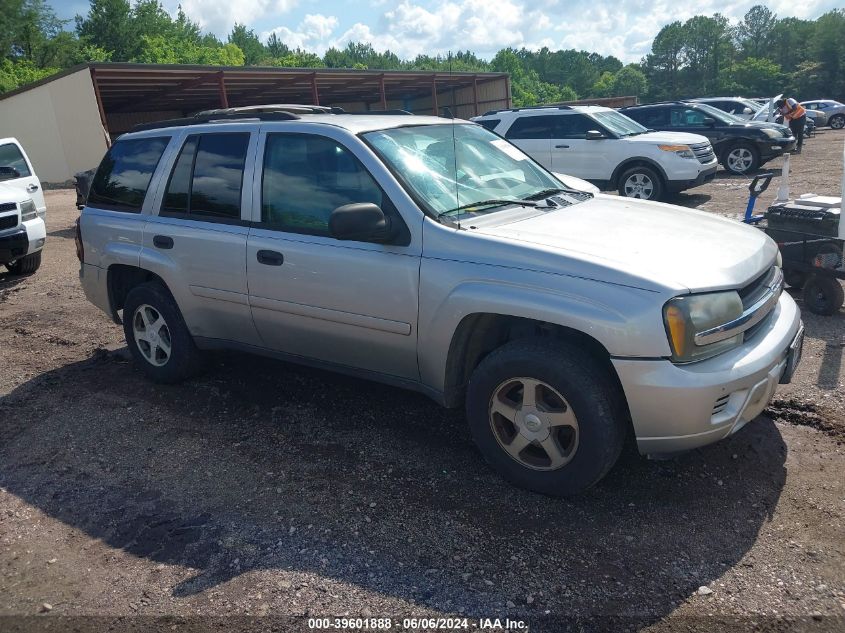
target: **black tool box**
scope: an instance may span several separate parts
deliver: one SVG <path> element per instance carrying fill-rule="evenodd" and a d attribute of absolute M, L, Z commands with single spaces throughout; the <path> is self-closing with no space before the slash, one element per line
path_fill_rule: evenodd
<path fill-rule="evenodd" d="M 826 237 L 838 238 L 838 230 L 841 212 L 839 209 L 817 206 L 802 205 L 790 202 L 783 204 L 776 204 L 769 207 L 765 215 L 767 222 L 766 233 L 777 242 L 791 241 L 795 232 L 810 234 Z"/>

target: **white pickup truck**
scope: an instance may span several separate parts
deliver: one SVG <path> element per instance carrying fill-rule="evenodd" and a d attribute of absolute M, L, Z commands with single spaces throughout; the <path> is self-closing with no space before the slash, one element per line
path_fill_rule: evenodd
<path fill-rule="evenodd" d="M 4 264 L 12 274 L 32 274 L 39 268 L 41 261 L 41 254 L 46 238 L 46 206 L 40 182 L 24 149 L 16 139 L 12 138 L 0 139 L 0 264 Z"/>

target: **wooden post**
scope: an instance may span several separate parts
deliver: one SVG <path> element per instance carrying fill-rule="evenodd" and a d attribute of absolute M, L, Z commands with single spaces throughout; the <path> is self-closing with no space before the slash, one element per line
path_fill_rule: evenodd
<path fill-rule="evenodd" d="M 437 94 L 436 79 L 436 74 L 432 74 L 432 96 L 433 112 L 433 116 L 439 116 L 439 110 Z"/>
<path fill-rule="evenodd" d="M 385 86 L 385 78 L 384 74 L 381 74 L 380 79 L 380 87 L 381 107 L 382 111 L 387 110 L 387 104 Z"/>
<path fill-rule="evenodd" d="M 311 74 L 311 79 L 312 97 L 313 105 L 320 105 L 319 100 L 319 96 L 316 79 L 316 72 Z"/>
<path fill-rule="evenodd" d="M 97 80 L 95 68 L 92 66 L 90 69 L 90 74 L 95 95 L 95 99 L 97 104 L 99 113 L 105 136 L 107 147 L 111 147 L 111 141 L 107 121 Z"/>
<path fill-rule="evenodd" d="M 225 109 L 229 107 L 228 102 L 228 98 L 225 83 L 224 74 L 221 70 L 218 74 L 218 82 L 219 90 L 220 104 L 221 108 Z"/>
<path fill-rule="evenodd" d="M 477 75 L 473 75 L 473 89 L 474 111 L 474 116 L 479 116 L 479 105 L 478 90 L 478 86 Z"/>
<path fill-rule="evenodd" d="M 510 78 L 509 74 L 505 76 L 506 98 L 506 108 L 509 109 L 511 108 L 512 99 L 511 98 L 511 89 Z"/>

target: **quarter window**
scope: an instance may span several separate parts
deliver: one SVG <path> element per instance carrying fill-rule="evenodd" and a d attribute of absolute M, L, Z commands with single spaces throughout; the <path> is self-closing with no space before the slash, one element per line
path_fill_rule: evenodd
<path fill-rule="evenodd" d="M 216 133 L 190 136 L 186 139 L 169 179 L 162 204 L 161 215 L 187 215 L 198 219 L 217 220 L 239 220 L 241 216 L 241 196 L 244 166 L 250 137 L 249 133 Z"/>
<path fill-rule="evenodd" d="M 154 137 L 117 141 L 110 149 L 101 163 L 92 182 L 87 201 L 89 206 L 113 210 L 137 213 L 141 211 L 146 192 L 153 174 L 171 137 Z"/>
<path fill-rule="evenodd" d="M 347 149 L 335 141 L 325 137 L 303 134 L 268 134 L 266 141 L 263 163 L 261 222 L 267 227 L 289 232 L 328 236 L 328 220 L 333 210 L 346 204 L 366 202 L 374 203 L 389 212 L 385 205 L 390 204 L 379 187 L 357 158 Z"/>
<path fill-rule="evenodd" d="M 501 119 L 485 119 L 477 121 L 477 123 L 489 130 L 493 131 L 499 123 L 500 123 Z"/>
<path fill-rule="evenodd" d="M 17 174 L 13 178 L 30 177 L 31 173 L 26 161 L 17 145 L 10 143 L 8 144 L 0 145 L 0 167 L 10 167 L 16 170 Z"/>

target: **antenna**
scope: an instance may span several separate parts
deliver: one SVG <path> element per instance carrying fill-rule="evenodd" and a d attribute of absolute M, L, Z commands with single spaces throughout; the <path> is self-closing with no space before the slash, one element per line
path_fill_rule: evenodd
<path fill-rule="evenodd" d="M 460 207 L 461 204 L 459 196 L 458 169 L 457 150 L 457 146 L 455 130 L 455 118 L 450 109 L 449 114 L 452 121 L 451 126 L 453 147 L 454 176 L 456 199 L 456 207 Z M 452 68 L 452 54 L 450 50 L 448 53 L 449 71 L 450 81 L 452 78 L 453 73 Z M 459 230 L 460 228 L 460 217 L 458 214 L 457 223 Z M 454 107 L 454 88 L 452 91 L 452 104 Z"/>

